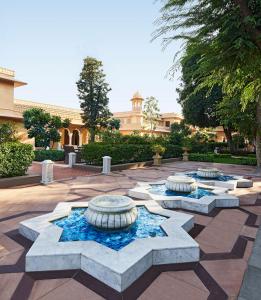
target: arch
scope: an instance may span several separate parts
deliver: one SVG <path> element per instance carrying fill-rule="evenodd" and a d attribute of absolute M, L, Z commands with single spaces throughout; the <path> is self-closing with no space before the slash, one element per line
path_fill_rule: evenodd
<path fill-rule="evenodd" d="M 64 137 L 63 144 L 65 145 L 69 145 L 70 140 L 69 135 L 69 130 L 68 129 L 64 129 Z"/>
<path fill-rule="evenodd" d="M 80 134 L 78 129 L 74 129 L 76 130 L 73 130 L 72 137 L 72 145 L 80 146 L 79 145 L 80 137 L 79 133 Z"/>

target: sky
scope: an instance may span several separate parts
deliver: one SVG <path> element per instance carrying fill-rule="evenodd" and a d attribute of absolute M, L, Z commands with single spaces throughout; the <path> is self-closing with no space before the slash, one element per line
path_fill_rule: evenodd
<path fill-rule="evenodd" d="M 91 56 L 102 61 L 106 79 L 112 89 L 109 95 L 111 112 L 131 110 L 130 100 L 134 92 L 139 91 L 144 98 L 151 96 L 157 97 L 162 112 L 180 112 L 180 107 L 176 100 L 178 96 L 176 90 L 179 84 L 179 72 L 171 81 L 166 75 L 173 62 L 173 57 L 181 46 L 177 41 L 164 51 L 162 49 L 161 40 L 151 42 L 152 33 L 156 28 L 155 21 L 160 15 L 161 1 L 149 0 L 77 0 L 73 1 L 65 0 L 47 0 L 43 1 L 27 0 L 18 0 L 8 1 L 0 0 L 1 7 L 0 20 L 1 43 L 0 52 L 0 66 L 15 70 L 17 79 L 27 82 L 27 86 L 16 88 L 15 93 L 15 98 L 65 106 L 68 107 L 79 108 L 76 85 L 82 66 L 84 57 Z"/>

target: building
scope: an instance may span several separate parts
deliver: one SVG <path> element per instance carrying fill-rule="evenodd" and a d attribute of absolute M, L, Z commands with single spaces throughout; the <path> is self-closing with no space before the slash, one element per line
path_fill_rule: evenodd
<path fill-rule="evenodd" d="M 81 116 L 81 110 L 63 107 L 50 104 L 46 104 L 25 100 L 15 99 L 14 94 L 14 89 L 27 84 L 27 83 L 15 79 L 15 72 L 11 70 L 0 67 L 0 123 L 9 122 L 13 122 L 16 126 L 20 140 L 24 142 L 34 144 L 34 140 L 28 138 L 26 130 L 23 125 L 23 112 L 28 109 L 33 108 L 41 108 L 53 115 L 59 116 L 63 119 L 68 118 L 71 120 L 71 125 L 67 128 L 60 129 L 61 141 L 57 147 L 64 145 L 73 145 L 80 146 L 89 142 L 89 134 L 87 129 L 83 127 Z M 176 113 L 165 113 L 161 114 L 157 122 L 155 129 L 151 131 L 149 124 L 145 119 L 142 112 L 143 102 L 144 100 L 140 94 L 136 92 L 131 99 L 132 107 L 131 111 L 114 113 L 112 117 L 120 119 L 121 123 L 120 132 L 123 134 L 130 134 L 134 131 L 139 131 L 141 135 L 153 132 L 153 134 L 160 135 L 168 134 L 172 123 L 179 122 L 183 119 L 181 115 Z M 219 132 L 220 139 L 224 137 Z"/>

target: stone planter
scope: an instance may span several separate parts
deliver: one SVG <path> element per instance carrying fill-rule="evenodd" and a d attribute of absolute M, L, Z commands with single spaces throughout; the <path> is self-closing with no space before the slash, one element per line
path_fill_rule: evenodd
<path fill-rule="evenodd" d="M 197 175 L 204 178 L 216 178 L 220 176 L 220 171 L 217 169 L 216 168 L 208 169 L 199 168 L 197 172 Z"/>
<path fill-rule="evenodd" d="M 183 152 L 184 150 L 183 155 L 183 161 L 189 161 L 188 156 L 189 155 L 188 152 L 189 148 L 187 147 L 182 147 Z"/>
<path fill-rule="evenodd" d="M 161 165 L 162 161 L 162 155 L 161 157 L 159 153 L 156 153 L 153 157 L 153 165 L 157 166 Z"/>
<path fill-rule="evenodd" d="M 183 176 L 169 176 L 167 179 L 166 184 L 165 184 L 167 189 L 172 191 L 188 193 L 194 191 L 196 188 L 196 183 L 194 179 L 189 177 Z"/>
<path fill-rule="evenodd" d="M 113 195 L 101 195 L 93 198 L 89 203 L 87 211 L 85 213 L 89 223 L 98 228 L 108 230 L 115 230 L 127 227 L 134 223 L 137 217 L 137 209 L 134 202 L 131 198 L 125 196 Z"/>

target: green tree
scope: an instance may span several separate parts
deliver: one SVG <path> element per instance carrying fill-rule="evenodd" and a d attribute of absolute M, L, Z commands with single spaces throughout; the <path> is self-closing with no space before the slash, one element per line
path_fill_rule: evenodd
<path fill-rule="evenodd" d="M 120 129 L 120 125 L 121 123 L 120 119 L 114 118 L 112 118 L 108 120 L 108 129 L 112 131 L 113 130 L 118 130 Z"/>
<path fill-rule="evenodd" d="M 95 134 L 100 127 L 107 127 L 109 119 L 112 115 L 108 107 L 109 99 L 107 95 L 110 90 L 111 90 L 107 82 L 106 84 L 105 77 L 106 77 L 102 68 L 102 62 L 96 59 L 91 57 L 84 58 L 84 63 L 80 77 L 79 81 L 77 83 L 78 92 L 78 96 L 80 100 L 80 106 L 83 112 L 82 114 L 82 118 L 84 125 L 90 132 L 90 141 L 93 142 L 95 141 Z"/>
<path fill-rule="evenodd" d="M 54 142 L 59 142 L 61 138 L 58 129 L 63 128 L 67 128 L 70 124 L 70 120 L 66 119 L 62 122 L 61 117 L 57 116 L 52 116 L 47 112 L 40 108 L 32 108 L 24 111 L 23 115 L 24 123 L 24 127 L 27 129 L 29 138 L 35 138 L 35 142 L 36 146 L 42 147 L 53 146 Z"/>
<path fill-rule="evenodd" d="M 183 142 L 191 135 L 191 131 L 188 125 L 187 126 L 184 120 L 183 120 L 179 123 L 173 123 L 171 126 L 171 131 L 169 136 L 169 140 L 172 144 L 177 145 L 183 145 Z"/>
<path fill-rule="evenodd" d="M 200 58 L 201 57 L 198 53 L 194 53 L 192 49 L 188 48 L 185 52 L 181 60 L 181 72 L 182 70 L 181 86 L 177 90 L 179 94 L 179 98 L 178 102 L 181 104 L 183 113 L 186 123 L 202 128 L 223 126 L 225 135 L 231 152 L 235 151 L 232 136 L 234 129 L 231 120 L 220 113 L 218 105 L 222 102 L 224 97 L 221 86 L 216 84 L 210 89 L 206 87 L 201 87 L 200 84 L 201 77 L 197 76 L 198 69 Z"/>
<path fill-rule="evenodd" d="M 159 102 L 158 101 L 155 97 L 151 96 L 146 98 L 143 111 L 144 119 L 148 122 L 150 127 L 149 126 L 151 133 L 156 127 L 157 123 L 160 116 Z"/>
<path fill-rule="evenodd" d="M 261 163 L 261 69 L 260 65 L 261 57 L 261 17 L 260 13 L 261 9 L 261 0 L 222 0 L 218 1 L 210 0 L 197 0 L 193 1 L 187 0 L 166 0 L 162 9 L 162 14 L 159 22 L 161 23 L 159 28 L 155 33 L 154 37 L 164 36 L 164 41 L 165 45 L 172 41 L 180 39 L 184 41 L 185 48 L 193 47 L 195 52 L 201 53 L 198 69 L 197 76 L 202 87 L 207 87 L 210 89 L 217 84 L 221 86 L 224 94 L 224 101 L 230 101 L 237 98 L 238 104 L 242 107 L 242 116 L 248 106 L 254 103 L 255 135 L 257 165 L 260 171 Z"/>
<path fill-rule="evenodd" d="M 10 123 L 2 123 L 4 124 L 0 124 L 0 143 L 9 142 L 11 142 L 18 141 L 17 134 L 17 132 L 14 124 Z"/>

